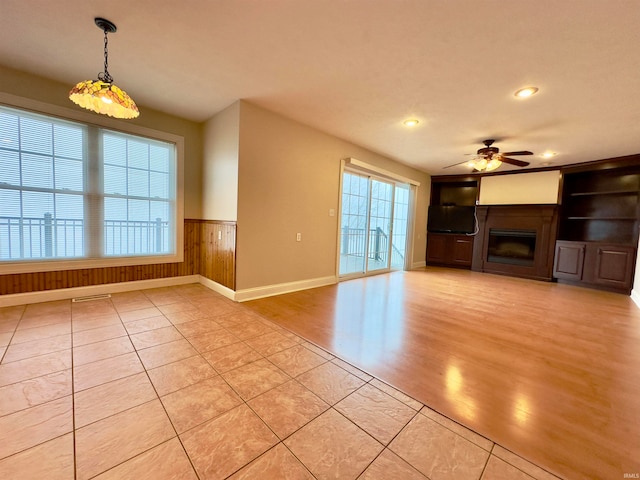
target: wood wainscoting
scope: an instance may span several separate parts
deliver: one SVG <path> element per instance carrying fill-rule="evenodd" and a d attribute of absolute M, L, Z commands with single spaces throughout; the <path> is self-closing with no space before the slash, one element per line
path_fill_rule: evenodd
<path fill-rule="evenodd" d="M 211 280 L 232 290 L 235 290 L 235 265 L 236 243 L 236 223 L 233 222 L 201 220 L 200 260 L 199 274 Z"/>
<path fill-rule="evenodd" d="M 231 289 L 235 289 L 235 222 L 227 222 L 186 219 L 184 225 L 184 261 L 179 263 L 171 263 L 116 267 L 110 267 L 42 272 L 0 275 L 0 295 L 23 293 L 124 282 L 184 276 L 200 274 Z M 218 231 L 223 232 L 218 236 Z"/>

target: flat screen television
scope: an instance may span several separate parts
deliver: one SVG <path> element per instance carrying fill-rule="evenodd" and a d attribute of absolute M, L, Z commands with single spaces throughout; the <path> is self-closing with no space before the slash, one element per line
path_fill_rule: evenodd
<path fill-rule="evenodd" d="M 475 206 L 443 205 L 431 205 L 428 210 L 428 221 L 427 228 L 428 232 L 441 233 L 463 233 L 467 234 L 474 233 L 475 229 Z"/>

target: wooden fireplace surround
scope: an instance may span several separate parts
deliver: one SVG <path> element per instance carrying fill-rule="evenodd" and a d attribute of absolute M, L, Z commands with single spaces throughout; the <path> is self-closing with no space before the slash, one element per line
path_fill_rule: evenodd
<path fill-rule="evenodd" d="M 533 279 L 551 281 L 553 277 L 553 266 L 555 242 L 557 233 L 558 215 L 558 205 L 491 205 L 476 207 L 478 226 L 478 231 L 474 242 L 472 264 L 472 270 L 482 272 L 514 276 Z M 536 232 L 536 244 L 534 258 L 534 264 L 530 266 L 516 265 L 488 261 L 488 255 L 489 233 L 491 228 L 496 229 L 516 229 L 531 230 Z"/>

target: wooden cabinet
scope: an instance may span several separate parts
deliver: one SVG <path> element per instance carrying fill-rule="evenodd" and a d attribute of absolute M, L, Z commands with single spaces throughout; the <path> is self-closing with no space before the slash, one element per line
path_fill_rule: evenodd
<path fill-rule="evenodd" d="M 430 228 L 427 235 L 427 246 L 426 261 L 428 265 L 434 265 L 464 268 L 471 268 L 473 253 L 474 236 L 463 233 L 443 233 L 448 232 L 473 232 L 473 225 L 470 229 L 464 228 L 456 228 L 460 222 L 453 222 L 450 226 L 443 228 Z M 441 176 L 439 177 L 432 177 L 430 210 L 434 206 L 471 208 L 471 223 L 473 223 L 473 207 L 476 203 L 478 192 L 478 177 L 464 176 Z"/>
<path fill-rule="evenodd" d="M 635 248 L 629 246 L 619 245 L 595 244 L 589 244 L 585 256 L 585 265 L 588 267 L 583 274 L 583 280 L 589 283 L 617 288 L 630 292 L 632 283 L 632 275 L 635 263 Z"/>
<path fill-rule="evenodd" d="M 445 234 L 429 233 L 427 239 L 427 249 L 426 258 L 427 264 L 445 264 L 450 263 L 447 259 L 447 257 L 451 258 L 451 253 L 447 254 L 449 241 L 449 237 L 453 237 Z"/>
<path fill-rule="evenodd" d="M 554 277 L 572 283 L 577 283 L 604 288 L 608 290 L 630 293 L 632 285 L 632 281 L 636 255 L 636 249 L 628 245 L 602 243 L 598 242 L 585 242 L 557 241 L 555 250 Z"/>
<path fill-rule="evenodd" d="M 582 281 L 585 251 L 586 249 L 586 243 L 580 242 L 556 241 L 553 275 L 555 278 L 576 281 Z"/>
<path fill-rule="evenodd" d="M 473 237 L 465 235 L 454 235 L 453 243 L 452 256 L 451 260 L 452 264 L 460 266 L 470 267 L 471 265 L 473 254 Z"/>
<path fill-rule="evenodd" d="M 636 157 L 622 163 L 614 162 L 605 162 L 592 166 L 581 166 L 566 169 L 563 174 L 563 190 L 559 233 L 555 251 L 554 277 L 561 281 L 620 292 L 630 293 L 633 281 L 640 214 L 640 165 Z"/>
<path fill-rule="evenodd" d="M 470 268 L 473 254 L 473 236 L 455 234 L 429 233 L 427 240 L 427 264 L 433 265 L 450 266 Z"/>

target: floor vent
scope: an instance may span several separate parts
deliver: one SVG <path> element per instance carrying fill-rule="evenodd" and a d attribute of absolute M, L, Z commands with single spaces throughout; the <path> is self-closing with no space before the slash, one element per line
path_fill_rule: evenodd
<path fill-rule="evenodd" d="M 98 295 L 92 295 L 81 297 L 73 298 L 72 301 L 73 303 L 77 303 L 90 301 L 104 299 L 111 298 L 111 294 L 100 294 Z"/>

